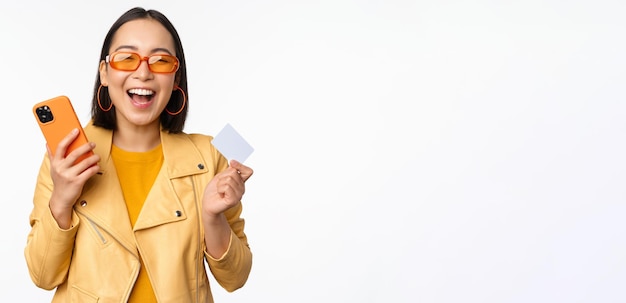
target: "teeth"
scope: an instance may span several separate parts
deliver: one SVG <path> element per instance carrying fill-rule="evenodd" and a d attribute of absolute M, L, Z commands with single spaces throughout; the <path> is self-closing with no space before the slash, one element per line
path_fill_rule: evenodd
<path fill-rule="evenodd" d="M 128 92 L 132 94 L 140 95 L 144 96 L 153 95 L 154 93 L 153 91 L 146 89 L 130 89 Z"/>

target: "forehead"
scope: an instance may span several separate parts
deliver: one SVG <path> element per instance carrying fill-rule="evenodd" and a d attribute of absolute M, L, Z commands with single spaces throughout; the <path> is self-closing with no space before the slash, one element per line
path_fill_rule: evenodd
<path fill-rule="evenodd" d="M 145 54 L 154 52 L 157 49 L 167 49 L 173 54 L 175 54 L 175 50 L 173 38 L 172 36 L 162 24 L 155 20 L 151 19 L 136 19 L 128 22 L 122 25 L 116 32 L 113 37 L 109 51 L 112 52 L 121 48 L 126 49 L 132 49 L 140 53 Z"/>

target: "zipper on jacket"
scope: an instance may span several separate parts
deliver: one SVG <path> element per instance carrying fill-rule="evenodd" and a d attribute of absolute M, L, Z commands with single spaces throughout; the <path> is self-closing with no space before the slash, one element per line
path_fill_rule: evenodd
<path fill-rule="evenodd" d="M 107 241 L 102 234 L 99 229 L 97 225 L 89 218 L 87 218 L 88 221 L 104 245 L 105 244 L 107 243 Z"/>
<path fill-rule="evenodd" d="M 106 238 L 103 236 L 97 223 L 95 222 L 79 210 L 75 210 L 78 211 L 76 212 L 84 216 L 98 236 L 103 244 L 106 244 L 107 242 Z M 129 298 L 132 290 L 132 286 L 136 281 L 139 274 L 139 269 L 134 273 L 134 277 L 132 279 L 132 283 L 131 287 L 127 289 L 124 298 L 123 302 L 127 302 Z M 136 259 L 139 263 L 139 256 L 124 245 L 122 244 L 118 241 L 123 248 L 136 258 Z"/>

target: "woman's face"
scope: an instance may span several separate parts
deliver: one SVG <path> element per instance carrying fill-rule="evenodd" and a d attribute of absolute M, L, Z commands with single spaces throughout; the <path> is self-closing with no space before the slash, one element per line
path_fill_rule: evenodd
<path fill-rule="evenodd" d="M 112 68 L 109 64 L 102 61 L 100 65 L 100 79 L 102 84 L 107 87 L 111 99 L 116 109 L 116 116 L 118 127 L 139 127 L 158 124 L 160 115 L 166 106 L 175 87 L 175 73 L 154 73 L 149 69 L 147 61 L 142 61 L 136 71 L 123 71 Z M 173 38 L 166 28 L 157 21 L 150 19 L 140 19 L 127 22 L 121 26 L 114 35 L 108 54 L 121 51 L 138 53 L 142 58 L 157 54 L 165 54 L 176 55 Z"/>

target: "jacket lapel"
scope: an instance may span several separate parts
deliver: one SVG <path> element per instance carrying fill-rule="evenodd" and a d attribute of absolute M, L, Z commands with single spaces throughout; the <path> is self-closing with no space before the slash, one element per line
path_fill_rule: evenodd
<path fill-rule="evenodd" d="M 106 161 L 110 167 L 106 168 L 103 173 L 93 176 L 85 186 L 83 192 L 80 202 L 75 205 L 76 210 L 108 233 L 134 254 L 137 255 L 137 250 L 129 219 L 127 210 L 114 166 L 112 161 Z M 87 225 L 87 222 L 82 223 Z"/>
<path fill-rule="evenodd" d="M 184 134 L 171 134 L 161 131 L 161 140 L 164 156 L 164 163 L 145 201 L 141 211 L 134 226 L 135 231 L 148 228 L 159 225 L 186 219 L 187 215 L 180 199 L 175 190 L 174 186 L 176 182 L 185 182 L 184 179 L 188 176 L 204 172 L 207 170 L 206 166 L 200 153 L 188 137 Z"/>
<path fill-rule="evenodd" d="M 85 127 L 85 131 L 90 141 L 96 142 L 96 149 L 93 151 L 101 157 L 100 164 L 101 171 L 90 179 L 84 186 L 81 201 L 74 206 L 78 212 L 83 214 L 90 220 L 108 233 L 133 253 L 137 255 L 136 247 L 127 210 L 113 161 L 110 161 L 110 153 L 112 141 L 112 131 L 101 128 L 92 126 L 91 122 Z"/>
<path fill-rule="evenodd" d="M 185 219 L 186 215 L 184 211 L 181 203 L 173 188 L 169 178 L 168 178 L 165 167 L 162 167 L 155 180 L 155 182 L 144 203 L 136 222 L 134 226 L 135 231 L 149 228 L 155 226 L 181 220 Z"/>

